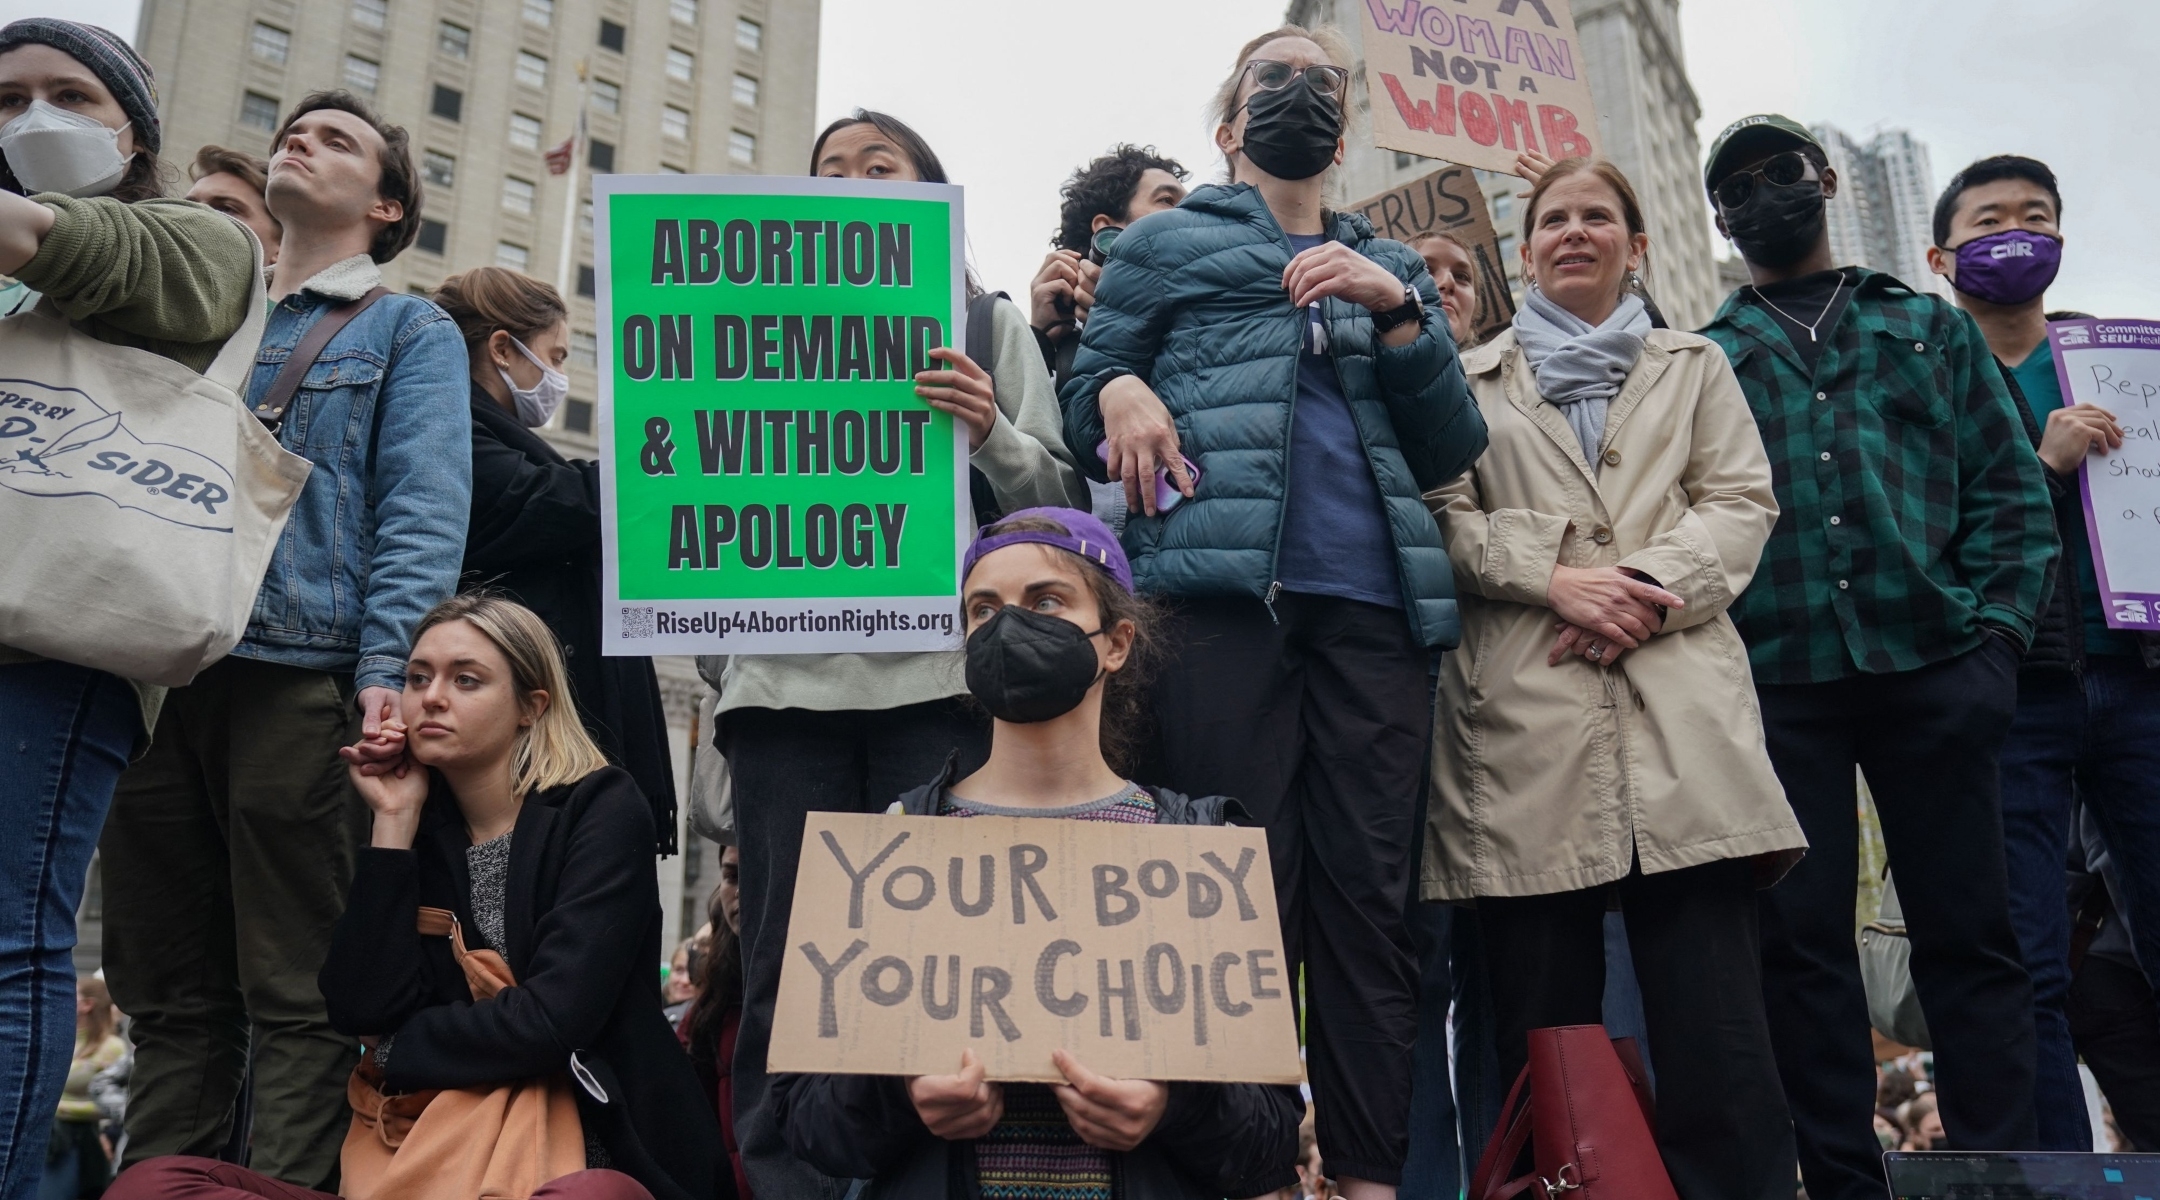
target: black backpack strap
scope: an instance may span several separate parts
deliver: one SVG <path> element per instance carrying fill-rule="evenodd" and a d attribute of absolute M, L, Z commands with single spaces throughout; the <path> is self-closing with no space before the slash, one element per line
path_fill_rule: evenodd
<path fill-rule="evenodd" d="M 966 324 L 963 350 L 967 357 L 988 372 L 992 370 L 991 360 L 994 352 L 993 325 L 996 303 L 1009 299 L 1006 293 L 1000 291 L 981 294 L 969 300 L 966 312 Z M 970 467 L 970 494 L 977 524 L 983 527 L 1001 519 L 1002 510 L 988 479 L 979 469 Z"/>
<path fill-rule="evenodd" d="M 253 410 L 258 419 L 274 431 L 278 428 L 305 375 L 337 332 L 389 292 L 387 288 L 379 286 L 356 299 L 339 304 L 325 311 L 295 346 L 266 393 Z"/>

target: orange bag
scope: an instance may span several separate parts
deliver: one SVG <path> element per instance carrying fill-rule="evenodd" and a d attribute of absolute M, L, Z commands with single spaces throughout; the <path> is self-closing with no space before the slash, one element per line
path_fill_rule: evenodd
<path fill-rule="evenodd" d="M 350 1200 L 526 1200 L 545 1183 L 587 1168 L 582 1127 L 570 1081 L 564 1073 L 502 1085 L 385 1095 L 372 1056 L 365 1056 L 349 1080 L 347 1095 L 354 1114 L 341 1153 L 342 1180 L 339 1195 Z M 456 917 L 449 910 L 421 907 L 417 927 L 423 936 L 448 936 L 475 1000 L 489 999 L 516 982 L 505 960 L 493 950 L 467 951 Z"/>

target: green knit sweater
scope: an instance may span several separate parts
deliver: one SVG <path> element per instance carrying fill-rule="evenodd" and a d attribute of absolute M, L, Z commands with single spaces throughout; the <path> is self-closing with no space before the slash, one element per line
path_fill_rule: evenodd
<path fill-rule="evenodd" d="M 151 351 L 201 373 L 244 319 L 252 284 L 253 255 L 245 234 L 232 219 L 202 205 L 178 199 L 148 200 L 129 204 L 107 198 L 78 199 L 58 194 L 41 194 L 31 198 L 54 210 L 56 219 L 36 255 L 15 277 L 47 298 L 82 331 L 103 342 Z M 134 684 L 143 707 L 145 745 L 165 690 L 138 682 Z M 39 656 L 0 645 L 0 664 L 37 661 Z"/>

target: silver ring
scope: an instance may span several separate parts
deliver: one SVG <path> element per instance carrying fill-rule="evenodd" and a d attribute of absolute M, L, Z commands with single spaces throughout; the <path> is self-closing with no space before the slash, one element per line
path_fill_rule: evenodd
<path fill-rule="evenodd" d="M 1595 643 L 1589 648 L 1588 655 L 1592 660 L 1597 661 L 1601 660 L 1604 652 L 1604 646 Z"/>

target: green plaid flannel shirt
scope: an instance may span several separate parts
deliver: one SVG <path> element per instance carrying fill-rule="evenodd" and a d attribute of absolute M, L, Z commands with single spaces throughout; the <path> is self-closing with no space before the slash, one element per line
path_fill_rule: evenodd
<path fill-rule="evenodd" d="M 1987 625 L 2002 626 L 2030 645 L 2058 545 L 2045 476 L 1981 334 L 1970 317 L 1937 297 L 1916 293 L 1889 275 L 1858 269 L 1856 289 L 1810 373 L 1773 316 L 1735 292 L 1703 333 L 1725 348 L 1752 410 L 1772 464 L 1780 513 L 1752 583 L 1731 608 L 1759 684 L 1803 683 L 1915 669 L 1981 645 Z"/>

